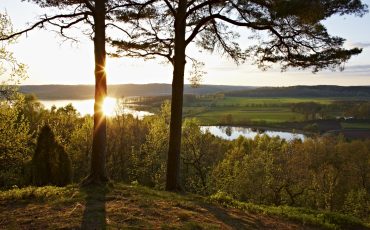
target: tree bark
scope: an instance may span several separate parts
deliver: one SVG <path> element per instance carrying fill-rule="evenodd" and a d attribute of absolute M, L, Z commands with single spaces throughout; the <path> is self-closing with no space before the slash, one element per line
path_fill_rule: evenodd
<path fill-rule="evenodd" d="M 166 184 L 166 191 L 182 191 L 180 180 L 180 162 L 181 140 L 182 113 L 183 101 L 184 78 L 185 64 L 185 53 L 186 45 L 185 41 L 186 25 L 186 10 L 187 0 L 180 0 L 178 8 L 175 17 L 175 37 L 174 58 L 173 67 L 174 65 L 172 88 L 171 113 L 170 130 L 169 145 L 167 165 Z"/>
<path fill-rule="evenodd" d="M 104 100 L 107 94 L 107 88 L 105 67 L 106 63 L 105 36 L 105 18 L 106 14 L 105 5 L 105 0 L 95 0 L 94 21 L 95 25 L 94 29 L 95 31 L 94 42 L 95 68 L 95 92 L 94 115 L 94 121 L 93 142 L 91 162 L 90 175 L 83 181 L 83 185 L 94 184 L 102 184 L 108 181 L 105 164 L 106 160 L 107 143 L 106 134 L 106 118 L 103 111 L 103 106 Z"/>

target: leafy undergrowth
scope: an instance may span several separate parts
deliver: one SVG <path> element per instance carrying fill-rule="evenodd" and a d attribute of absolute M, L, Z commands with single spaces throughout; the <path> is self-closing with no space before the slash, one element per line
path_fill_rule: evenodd
<path fill-rule="evenodd" d="M 208 198 L 192 195 L 184 195 L 154 190 L 144 187 L 132 185 L 116 184 L 110 187 L 79 188 L 78 186 L 70 186 L 62 188 L 49 186 L 45 187 L 30 187 L 0 192 L 0 229 L 190 229 L 319 229 L 335 228 L 340 229 L 368 229 L 362 223 L 349 217 L 336 214 L 324 213 L 288 207 L 269 207 L 243 203 L 235 201 L 224 194 L 219 193 Z"/>

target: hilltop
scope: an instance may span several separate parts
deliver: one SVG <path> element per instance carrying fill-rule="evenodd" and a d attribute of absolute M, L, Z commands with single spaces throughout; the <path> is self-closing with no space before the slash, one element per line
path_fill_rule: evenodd
<path fill-rule="evenodd" d="M 338 214 L 322 213 L 296 208 L 259 206 L 234 201 L 230 198 L 219 194 L 208 198 L 189 194 L 178 194 L 154 190 L 136 185 L 115 184 L 114 187 L 101 187 L 82 189 L 76 186 L 70 186 L 63 188 L 49 186 L 37 188 L 31 187 L 0 192 L 0 227 L 6 229 L 137 229 L 325 229 L 329 228 L 346 229 L 367 229 L 364 225 L 348 217 Z"/>

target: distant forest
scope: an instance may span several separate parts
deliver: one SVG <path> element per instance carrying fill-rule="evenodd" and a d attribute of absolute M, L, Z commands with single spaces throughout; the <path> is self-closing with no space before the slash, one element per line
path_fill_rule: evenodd
<path fill-rule="evenodd" d="M 52 100 L 75 99 L 90 99 L 94 98 L 94 93 L 95 85 L 24 85 L 20 87 L 20 92 L 27 94 L 33 94 L 42 100 L 48 99 Z M 171 84 L 121 84 L 117 85 L 108 85 L 108 96 L 115 97 L 144 96 L 156 96 L 171 95 Z M 221 92 L 227 92 L 253 89 L 257 87 L 243 86 L 210 85 L 202 85 L 196 88 L 191 87 L 191 85 L 185 85 L 184 90 L 186 94 L 195 94 L 199 95 L 204 94 L 209 94 Z"/>
<path fill-rule="evenodd" d="M 349 87 L 339 86 L 322 85 L 320 86 L 302 86 L 280 87 L 261 87 L 253 89 L 243 90 L 239 90 L 225 93 L 225 96 L 238 97 L 355 97 L 359 98 L 364 97 L 370 97 L 370 86 L 347 86 Z"/>
<path fill-rule="evenodd" d="M 184 92 L 186 94 L 194 94 L 199 95 L 219 93 L 223 93 L 227 96 L 234 97 L 345 97 L 370 98 L 370 86 L 351 86 L 347 87 L 341 86 L 302 86 L 280 87 L 263 87 L 241 86 L 213 85 L 202 85 L 196 88 L 192 88 L 191 85 L 185 85 Z M 20 87 L 20 91 L 23 93 L 36 95 L 39 99 L 45 100 L 80 99 L 90 99 L 94 97 L 94 85 L 24 85 Z M 142 85 L 136 84 L 122 84 L 120 85 L 112 85 L 108 86 L 108 95 L 112 97 L 146 96 L 156 96 L 171 95 L 171 84 L 146 84 Z"/>

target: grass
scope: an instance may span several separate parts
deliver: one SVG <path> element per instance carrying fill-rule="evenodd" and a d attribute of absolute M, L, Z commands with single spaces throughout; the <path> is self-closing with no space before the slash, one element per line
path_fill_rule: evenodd
<path fill-rule="evenodd" d="M 198 109 L 193 107 L 189 107 L 184 109 L 185 115 L 187 117 L 194 117 L 198 119 L 202 125 L 213 125 L 224 124 L 225 116 L 231 115 L 232 120 L 227 122 L 227 124 L 242 125 L 248 124 L 263 123 L 279 123 L 291 121 L 302 121 L 304 118 L 302 114 L 296 113 L 291 111 L 290 108 L 284 107 L 263 107 L 259 108 L 249 107 L 212 107 L 205 109 Z"/>
<path fill-rule="evenodd" d="M 225 116 L 230 114 L 232 117 L 232 121 L 227 123 L 236 124 L 241 124 L 241 125 L 245 124 L 258 123 L 258 122 L 263 123 L 280 123 L 290 121 L 301 121 L 304 117 L 300 114 L 291 112 L 285 109 L 256 110 L 248 109 L 228 109 L 220 108 L 222 109 L 216 108 L 218 109 L 214 109 L 201 113 L 192 116 L 198 119 L 202 125 L 211 125 L 222 124 Z"/>
<path fill-rule="evenodd" d="M 364 123 L 366 122 L 360 123 L 345 122 L 341 122 L 341 124 L 342 128 L 347 129 L 370 129 L 370 123 Z"/>
<path fill-rule="evenodd" d="M 33 200 L 31 201 L 50 202 L 55 202 L 53 203 L 62 202 L 72 202 L 76 199 L 78 199 L 79 193 L 79 189 L 74 186 L 61 187 L 49 186 L 41 187 L 37 187 L 29 186 L 31 187 L 20 188 L 14 188 L 10 190 L 0 192 L 0 201 L 26 201 Z"/>
<path fill-rule="evenodd" d="M 80 188 L 76 186 L 70 186 L 63 188 L 49 186 L 40 188 L 30 187 L 0 192 L 0 228 L 11 229 L 74 229 L 78 228 L 89 229 L 189 229 L 271 229 L 271 225 L 278 229 L 329 229 L 338 228 L 346 229 L 353 226 L 365 229 L 364 225 L 356 219 L 334 213 L 328 213 L 289 207 L 277 207 L 263 206 L 238 202 L 223 194 L 217 194 L 208 198 L 190 194 L 179 194 L 155 190 L 137 185 L 115 184 L 109 187 Z"/>
<path fill-rule="evenodd" d="M 312 210 L 305 208 L 294 207 L 286 206 L 269 206 L 259 205 L 237 201 L 233 199 L 225 193 L 219 192 L 209 197 L 210 200 L 221 204 L 228 207 L 236 207 L 250 212 L 257 213 L 261 213 L 269 215 L 276 216 L 287 219 L 300 222 L 304 225 L 308 224 L 309 225 L 314 226 L 325 229 L 369 229 L 370 225 L 362 222 L 360 219 L 350 216 L 338 213 L 322 211 Z"/>
<path fill-rule="evenodd" d="M 184 113 L 186 117 L 194 117 L 198 119 L 202 125 L 219 125 L 226 124 L 224 121 L 224 117 L 228 115 L 232 115 L 232 121 L 227 122 L 227 125 L 257 125 L 274 124 L 295 121 L 304 121 L 304 116 L 299 113 L 292 112 L 290 107 L 292 103 L 307 102 L 314 102 L 322 104 L 329 104 L 336 100 L 335 99 L 315 98 L 258 98 L 236 97 L 226 97 L 222 99 L 210 100 L 199 100 L 189 105 L 188 103 L 184 109 Z"/>
<path fill-rule="evenodd" d="M 185 104 L 184 111 L 184 117 L 193 118 L 197 118 L 201 125 L 244 125 L 270 127 L 286 127 L 285 123 L 298 122 L 304 122 L 305 118 L 303 114 L 292 111 L 292 104 L 304 102 L 313 102 L 325 105 L 329 105 L 336 101 L 351 100 L 355 100 L 355 98 L 283 98 L 262 98 L 240 97 L 226 97 L 217 99 L 201 98 L 191 103 Z M 357 123 L 343 122 L 342 127 L 346 129 L 353 129 L 357 128 L 366 129 L 370 129 L 370 125 L 366 123 Z M 343 111 L 333 108 L 328 111 L 324 111 L 326 116 L 333 119 L 338 116 L 341 116 Z M 231 119 L 226 119 L 226 117 L 231 117 Z"/>

